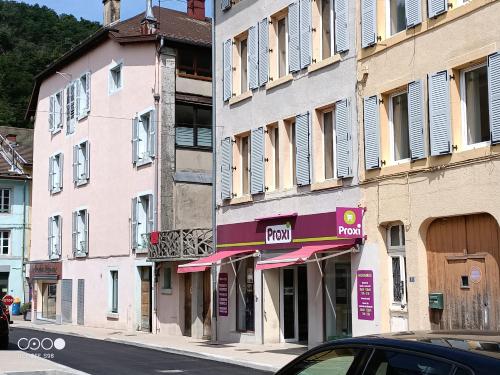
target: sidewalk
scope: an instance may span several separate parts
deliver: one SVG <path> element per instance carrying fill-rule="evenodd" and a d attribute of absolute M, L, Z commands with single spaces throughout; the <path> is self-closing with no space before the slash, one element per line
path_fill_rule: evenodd
<path fill-rule="evenodd" d="M 14 317 L 13 328 L 26 328 L 69 335 L 73 335 L 95 339 L 104 340 L 163 351 L 171 353 L 229 363 L 260 370 L 275 372 L 293 359 L 307 350 L 306 346 L 294 344 L 268 344 L 264 345 L 232 343 L 215 343 L 205 340 L 200 340 L 182 336 L 173 336 L 157 335 L 138 331 L 132 332 L 65 324 L 61 325 L 43 322 L 34 323 L 23 321 L 21 317 Z"/>
<path fill-rule="evenodd" d="M 0 351 L 0 375 L 79 375 L 89 375 L 87 374 L 39 357 L 24 352 L 18 351 L 14 352 L 10 351 Z"/>

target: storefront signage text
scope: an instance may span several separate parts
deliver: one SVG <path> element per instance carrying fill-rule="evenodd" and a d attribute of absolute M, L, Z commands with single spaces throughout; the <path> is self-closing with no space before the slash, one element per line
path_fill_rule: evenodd
<path fill-rule="evenodd" d="M 227 317 L 228 315 L 228 273 L 219 273 L 218 284 L 218 308 L 219 316 Z"/>
<path fill-rule="evenodd" d="M 362 224 L 363 212 L 363 208 L 343 208 L 339 207 L 336 211 L 337 235 L 340 238 L 349 238 L 354 239 L 363 238 Z"/>
<path fill-rule="evenodd" d="M 287 223 L 283 225 L 278 225 L 270 226 L 266 227 L 266 244 L 292 243 L 292 229 L 290 223 Z"/>
<path fill-rule="evenodd" d="M 30 266 L 30 277 L 33 279 L 57 279 L 61 278 L 62 272 L 62 266 L 60 262 L 47 262 L 43 263 L 32 263 Z"/>
<path fill-rule="evenodd" d="M 369 270 L 357 270 L 357 290 L 358 312 L 358 320 L 374 320 L 374 307 L 373 284 L 373 271 Z"/>

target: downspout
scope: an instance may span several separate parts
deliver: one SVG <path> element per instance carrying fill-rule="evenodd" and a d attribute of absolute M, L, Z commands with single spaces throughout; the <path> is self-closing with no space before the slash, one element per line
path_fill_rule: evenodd
<path fill-rule="evenodd" d="M 22 248 L 22 266 L 21 270 L 22 278 L 23 302 L 25 303 L 26 302 L 25 298 L 26 294 L 25 285 L 26 264 L 25 260 L 26 248 L 26 195 L 27 185 L 27 181 L 25 178 L 23 188 L 23 225 Z"/>

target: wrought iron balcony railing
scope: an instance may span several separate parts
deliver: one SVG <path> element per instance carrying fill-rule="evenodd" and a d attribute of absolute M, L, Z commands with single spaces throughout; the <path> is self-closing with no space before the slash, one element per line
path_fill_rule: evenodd
<path fill-rule="evenodd" d="M 192 259 L 197 259 L 201 257 L 209 255 L 213 252 L 213 242 L 212 229 L 202 229 L 182 229 L 159 232 L 155 232 L 145 235 L 148 246 L 148 258 L 153 259 L 187 260 Z"/>

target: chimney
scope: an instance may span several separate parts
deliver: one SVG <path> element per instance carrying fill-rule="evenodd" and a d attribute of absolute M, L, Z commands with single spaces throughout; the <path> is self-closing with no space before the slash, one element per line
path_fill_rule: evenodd
<path fill-rule="evenodd" d="M 16 143 L 17 138 L 16 134 L 15 134 L 9 133 L 11 134 L 6 135 L 6 139 L 9 144 L 10 145 L 14 147 L 17 145 L 17 141 Z"/>
<path fill-rule="evenodd" d="M 205 19 L 205 0 L 187 0 L 187 15 L 190 17 L 195 19 L 204 21 Z"/>
<path fill-rule="evenodd" d="M 145 16 L 141 23 L 141 34 L 145 35 L 154 34 L 156 33 L 158 27 L 158 23 L 156 17 L 154 16 L 152 4 L 152 0 L 146 0 L 146 11 Z"/>
<path fill-rule="evenodd" d="M 122 0 L 103 0 L 104 16 L 103 20 L 103 24 L 105 27 L 110 25 L 120 20 L 120 7 L 121 9 L 120 1 Z"/>

